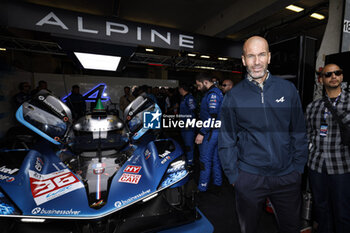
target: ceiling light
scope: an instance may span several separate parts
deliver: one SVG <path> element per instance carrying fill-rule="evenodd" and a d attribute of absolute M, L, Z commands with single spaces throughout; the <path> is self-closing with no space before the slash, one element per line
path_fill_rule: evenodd
<path fill-rule="evenodd" d="M 318 13 L 314 13 L 310 15 L 310 17 L 320 20 L 322 20 L 326 17 L 323 15 Z"/>
<path fill-rule="evenodd" d="M 6 48 L 0 48 L 0 51 L 6 51 Z"/>
<path fill-rule="evenodd" d="M 199 57 L 204 58 L 206 58 L 207 59 L 211 57 L 207 55 L 202 55 Z"/>
<path fill-rule="evenodd" d="M 218 61 L 219 60 L 225 61 L 229 59 L 228 58 L 222 57 L 218 57 Z"/>
<path fill-rule="evenodd" d="M 286 9 L 296 12 L 300 12 L 304 10 L 305 9 L 294 5 L 290 5 L 286 7 Z"/>
<path fill-rule="evenodd" d="M 194 66 L 194 68 L 205 69 L 215 70 L 215 68 L 214 67 L 202 66 Z"/>
<path fill-rule="evenodd" d="M 150 52 L 154 52 L 154 50 L 149 48 L 146 48 L 145 51 Z"/>
<path fill-rule="evenodd" d="M 187 56 L 194 57 L 196 56 L 196 54 L 190 53 L 188 53 Z"/>
<path fill-rule="evenodd" d="M 121 57 L 117 56 L 104 55 L 94 54 L 75 52 L 74 53 L 75 55 L 78 59 L 82 66 L 86 69 L 103 70 L 112 71 L 116 71 L 118 66 L 121 59 Z"/>

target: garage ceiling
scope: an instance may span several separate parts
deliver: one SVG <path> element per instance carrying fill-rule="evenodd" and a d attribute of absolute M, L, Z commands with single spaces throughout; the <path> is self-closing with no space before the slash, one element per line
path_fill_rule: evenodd
<path fill-rule="evenodd" d="M 265 36 L 271 43 L 297 35 L 307 35 L 316 38 L 320 44 L 327 23 L 328 15 L 328 0 L 302 0 L 296 1 L 286 0 L 282 1 L 274 0 L 258 0 L 254 1 L 238 0 L 178 0 L 174 1 L 154 0 L 101 0 L 97 1 L 77 0 L 23 0 L 19 2 L 25 2 L 102 16 L 116 17 L 118 19 L 131 21 L 176 29 L 180 31 L 200 34 L 213 37 L 224 38 L 239 42 L 243 41 L 250 36 L 256 34 Z M 6 29 L 2 28 L 0 32 L 0 36 L 6 36 L 7 40 L 10 38 L 20 39 L 19 38 L 42 42 L 53 42 L 47 34 L 11 29 Z M 160 50 L 159 61 L 164 61 L 169 62 L 170 58 L 178 57 L 180 51 L 168 51 Z M 137 64 L 140 59 L 144 62 L 143 58 L 147 55 L 142 48 L 138 48 L 133 57 L 138 59 L 129 58 L 133 65 Z M 292 12 L 284 8 L 290 4 L 295 4 L 306 9 L 299 13 Z M 323 14 L 326 18 L 323 20 L 318 20 L 308 17 L 312 12 L 317 12 Z M 230 63 L 226 61 L 227 66 L 220 65 L 225 69 L 234 69 L 236 61 Z M 187 61 L 181 61 L 182 64 L 194 64 Z M 152 59 L 157 56 L 157 53 L 152 53 Z M 163 57 L 168 55 L 168 60 Z M 212 62 L 218 63 L 217 60 Z"/>
<path fill-rule="evenodd" d="M 239 0 L 178 0 L 174 1 L 154 0 L 101 0 L 97 1 L 77 0 L 22 0 L 22 2 L 26 2 L 80 12 L 104 16 L 111 16 L 125 20 L 177 29 L 181 31 L 201 34 L 210 36 L 225 37 L 237 40 L 242 40 L 253 34 L 263 33 L 267 34 L 271 31 L 278 31 L 288 23 L 288 33 L 284 29 L 282 34 L 276 32 L 282 37 L 286 34 L 307 33 L 316 28 L 321 32 L 320 34 L 310 33 L 318 36 L 322 33 L 321 26 L 325 27 L 328 15 L 328 0 L 302 0 L 296 1 L 286 0 L 282 1 L 274 0 L 257 0 L 253 1 Z M 290 3 L 305 8 L 304 12 L 296 13 L 285 9 Z M 325 20 L 318 20 L 308 17 L 313 12 L 317 12 L 326 16 Z"/>

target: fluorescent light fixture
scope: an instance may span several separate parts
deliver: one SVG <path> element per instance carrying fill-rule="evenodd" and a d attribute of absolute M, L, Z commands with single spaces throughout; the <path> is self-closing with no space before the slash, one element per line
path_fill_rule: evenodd
<path fill-rule="evenodd" d="M 154 50 L 149 48 L 146 48 L 145 51 L 150 52 L 154 52 Z"/>
<path fill-rule="evenodd" d="M 196 56 L 196 54 L 190 53 L 188 53 L 187 56 L 194 57 Z"/>
<path fill-rule="evenodd" d="M 215 68 L 214 67 L 202 66 L 194 66 L 194 68 L 204 69 L 215 70 Z"/>
<path fill-rule="evenodd" d="M 6 48 L 0 48 L 0 51 L 6 51 Z"/>
<path fill-rule="evenodd" d="M 322 20 L 326 17 L 323 15 L 318 13 L 314 13 L 310 15 L 310 17 L 320 20 Z"/>
<path fill-rule="evenodd" d="M 222 57 L 218 57 L 218 61 L 219 60 L 225 61 L 229 59 L 228 58 Z"/>
<path fill-rule="evenodd" d="M 45 222 L 45 219 L 33 218 L 22 218 L 21 221 L 27 223 L 41 223 Z"/>
<path fill-rule="evenodd" d="M 116 71 L 118 66 L 121 59 L 122 58 L 117 56 L 103 55 L 86 53 L 74 52 L 75 55 L 85 69 L 103 70 L 112 71 Z"/>
<path fill-rule="evenodd" d="M 300 12 L 304 10 L 305 9 L 294 5 L 290 5 L 286 7 L 286 9 L 296 12 Z"/>
<path fill-rule="evenodd" d="M 207 58 L 207 59 L 211 57 L 207 55 L 202 55 L 199 57 L 203 58 Z"/>

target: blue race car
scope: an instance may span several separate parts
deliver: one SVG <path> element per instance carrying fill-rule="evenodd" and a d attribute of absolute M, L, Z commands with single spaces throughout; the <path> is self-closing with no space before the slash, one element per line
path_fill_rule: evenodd
<path fill-rule="evenodd" d="M 17 110 L 16 117 L 18 121 L 42 137 L 29 149 L 1 149 L 0 154 L 0 222 L 1 232 L 75 232 L 84 233 L 155 232 L 191 223 L 197 223 L 205 219 L 197 210 L 194 203 L 195 185 L 191 185 L 190 173 L 187 167 L 182 149 L 176 141 L 161 136 L 160 130 L 153 130 L 152 122 L 159 123 L 161 112 L 158 106 L 148 98 L 141 96 L 136 99 L 126 108 L 123 122 L 116 115 L 108 114 L 99 102 L 93 111 L 73 123 L 70 109 L 61 101 L 50 93 L 42 91 L 31 100 L 25 103 Z M 148 127 L 144 123 L 146 116 L 151 118 Z"/>

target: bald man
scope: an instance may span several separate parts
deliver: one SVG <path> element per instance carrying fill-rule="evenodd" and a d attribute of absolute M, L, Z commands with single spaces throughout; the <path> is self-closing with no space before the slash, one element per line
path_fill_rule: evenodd
<path fill-rule="evenodd" d="M 242 61 L 247 71 L 246 78 L 235 86 L 231 91 L 226 94 L 222 104 L 221 117 L 221 126 L 219 136 L 219 155 L 223 170 L 229 181 L 235 187 L 236 207 L 242 233 L 253 233 L 258 232 L 258 223 L 266 198 L 269 198 L 274 208 L 280 233 L 295 233 L 300 232 L 301 178 L 307 159 L 308 152 L 306 131 L 304 117 L 299 97 L 295 86 L 290 82 L 274 76 L 269 73 L 268 68 L 271 56 L 267 41 L 261 37 L 255 36 L 248 39 L 244 44 L 243 48 Z"/>
<path fill-rule="evenodd" d="M 317 233 L 328 233 L 328 232 L 341 233 L 350 232 L 350 157 L 349 142 L 346 142 L 341 136 L 341 130 L 338 121 L 331 111 L 332 107 L 337 113 L 337 115 L 342 115 L 342 120 L 343 124 L 350 128 L 350 94 L 346 90 L 342 90 L 341 85 L 343 78 L 343 70 L 336 64 L 329 64 L 324 67 L 321 73 L 320 81 L 325 88 L 326 96 L 309 104 L 306 111 L 308 134 L 310 145 L 310 153 L 308 162 L 310 187 L 313 195 L 313 203 L 315 220 L 318 224 Z"/>

